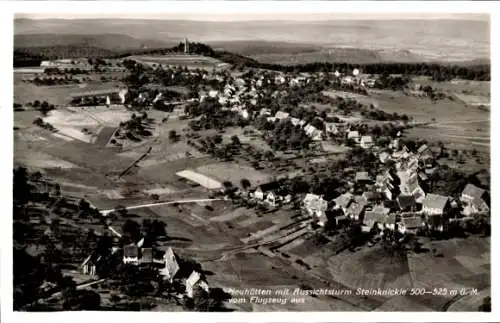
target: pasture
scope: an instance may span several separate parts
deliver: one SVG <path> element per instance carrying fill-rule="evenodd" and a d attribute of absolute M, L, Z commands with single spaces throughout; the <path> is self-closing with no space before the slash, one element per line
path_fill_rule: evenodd
<path fill-rule="evenodd" d="M 46 101 L 57 106 L 66 106 L 70 101 L 70 94 L 98 90 L 106 90 L 118 87 L 123 84 L 119 82 L 96 82 L 66 85 L 44 86 L 40 86 L 30 83 L 23 82 L 21 73 L 14 76 L 14 102 L 24 104 L 37 100 L 41 102 Z"/>
<path fill-rule="evenodd" d="M 386 112 L 404 114 L 413 117 L 415 122 L 427 122 L 431 124 L 424 126 L 416 126 L 407 131 L 405 135 L 411 138 L 424 139 L 433 142 L 441 141 L 452 148 L 465 149 L 470 149 L 473 147 L 481 151 L 488 152 L 490 141 L 490 112 L 482 109 L 465 105 L 462 101 L 452 100 L 446 98 L 435 103 L 426 98 L 419 98 L 405 95 L 401 93 L 385 91 L 377 91 L 376 93 L 372 93 L 372 97 L 377 100 L 378 107 Z"/>

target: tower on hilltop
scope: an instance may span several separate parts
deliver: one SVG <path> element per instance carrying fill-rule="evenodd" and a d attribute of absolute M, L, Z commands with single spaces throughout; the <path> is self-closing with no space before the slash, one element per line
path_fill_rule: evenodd
<path fill-rule="evenodd" d="M 189 54 L 189 43 L 187 37 L 185 37 L 184 40 L 184 52 L 185 54 Z"/>

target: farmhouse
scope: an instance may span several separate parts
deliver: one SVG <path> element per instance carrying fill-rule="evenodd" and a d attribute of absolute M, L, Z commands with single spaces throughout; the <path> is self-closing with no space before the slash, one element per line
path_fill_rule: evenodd
<path fill-rule="evenodd" d="M 419 216 L 412 216 L 410 217 L 403 217 L 399 223 L 398 224 L 398 231 L 402 233 L 403 234 L 407 233 L 412 234 L 416 234 L 418 229 L 422 228 L 425 224 L 421 217 Z"/>
<path fill-rule="evenodd" d="M 114 88 L 112 89 L 90 91 L 70 94 L 71 101 L 73 104 L 84 105 L 93 104 L 95 99 L 99 102 L 106 103 L 125 104 L 125 97 L 128 92 L 127 89 Z"/>
<path fill-rule="evenodd" d="M 443 215 L 449 210 L 450 204 L 449 198 L 447 197 L 435 194 L 428 194 L 424 199 L 422 203 L 422 212 L 427 215 Z"/>
<path fill-rule="evenodd" d="M 271 199 L 276 199 L 275 193 L 280 187 L 279 183 L 275 181 L 268 183 L 259 185 L 255 191 L 253 192 L 255 198 L 261 200 L 267 200 L 268 196 L 268 195 L 272 193 Z"/>
<path fill-rule="evenodd" d="M 364 171 L 362 172 L 357 172 L 355 176 L 355 181 L 359 183 L 370 183 L 372 180 L 368 172 Z"/>
<path fill-rule="evenodd" d="M 135 244 L 131 244 L 123 247 L 123 263 L 126 264 L 138 264 L 139 262 L 139 247 Z"/>
<path fill-rule="evenodd" d="M 363 225 L 364 225 L 370 229 L 371 229 L 376 225 L 381 230 L 385 228 L 389 213 L 389 209 L 382 206 L 378 206 L 373 209 L 374 210 L 369 210 L 365 212 L 363 221 Z"/>
<path fill-rule="evenodd" d="M 397 201 L 401 212 L 411 212 L 415 211 L 416 206 L 416 202 L 413 196 L 411 195 L 400 195 L 397 197 Z"/>
<path fill-rule="evenodd" d="M 427 216 L 426 221 L 427 228 L 433 231 L 443 232 L 445 229 L 445 222 L 442 216 L 438 215 L 429 215 L 431 216 Z"/>
<path fill-rule="evenodd" d="M 86 275 L 95 276 L 97 275 L 97 268 L 102 258 L 103 257 L 96 255 L 98 254 L 93 253 L 86 258 L 81 265 L 82 273 L 82 274 Z"/>
<path fill-rule="evenodd" d="M 303 201 L 303 205 L 307 213 L 311 216 L 317 216 L 319 225 L 324 226 L 326 222 L 326 215 L 325 213 L 328 206 L 328 202 L 324 200 L 321 196 L 313 194 L 308 193 L 305 197 Z"/>
<path fill-rule="evenodd" d="M 360 146 L 365 149 L 367 149 L 371 148 L 374 144 L 373 140 L 371 136 L 362 136 L 360 142 Z"/>
<path fill-rule="evenodd" d="M 326 134 L 327 133 L 335 135 L 340 131 L 335 123 L 324 123 L 325 127 Z"/>
<path fill-rule="evenodd" d="M 165 280 L 172 282 L 173 279 L 179 270 L 180 269 L 176 256 L 171 247 L 168 247 L 164 254 L 163 258 L 165 263 L 165 267 L 160 270 L 160 275 L 162 275 L 163 276 Z"/>
<path fill-rule="evenodd" d="M 314 141 L 321 141 L 322 139 L 322 132 L 315 127 L 309 124 L 304 127 L 304 130 L 309 137 Z"/>
<path fill-rule="evenodd" d="M 358 143 L 360 139 L 360 136 L 358 131 L 348 131 L 347 135 L 347 139 L 351 139 Z"/>
<path fill-rule="evenodd" d="M 197 271 L 193 271 L 186 281 L 185 283 L 186 289 L 186 294 L 189 298 L 193 298 L 195 288 L 199 287 L 200 288 L 207 292 L 209 291 L 209 287 L 207 283 L 203 280 L 202 279 L 201 275 Z"/>
<path fill-rule="evenodd" d="M 425 144 L 424 144 L 418 148 L 417 152 L 418 154 L 422 154 L 426 152 L 427 151 L 429 147 Z"/>
<path fill-rule="evenodd" d="M 347 212 L 347 208 L 351 202 L 352 202 L 354 197 L 351 193 L 347 192 L 339 196 L 335 199 L 334 198 L 335 207 L 333 208 L 341 210 L 345 213 L 344 214 Z"/>
<path fill-rule="evenodd" d="M 480 188 L 472 184 L 467 184 L 462 193 L 460 199 L 461 202 L 465 204 L 469 204 L 473 202 L 476 199 L 480 199 L 485 200 L 486 198 L 486 190 Z"/>

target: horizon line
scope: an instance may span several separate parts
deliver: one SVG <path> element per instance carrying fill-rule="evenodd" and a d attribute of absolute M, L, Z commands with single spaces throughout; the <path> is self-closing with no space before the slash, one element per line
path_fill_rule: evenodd
<path fill-rule="evenodd" d="M 113 14 L 107 13 L 100 14 L 96 13 L 89 14 L 83 13 L 16 13 L 13 20 L 36 20 L 40 21 L 47 20 L 90 20 L 94 19 L 113 20 L 133 20 L 154 21 L 158 20 L 175 21 L 231 22 L 316 22 L 360 20 L 375 21 L 433 20 L 448 20 L 475 21 L 490 22 L 490 15 L 486 13 L 485 14 L 475 13 L 466 14 L 460 13 L 429 13 L 417 14 L 409 12 L 380 14 L 368 13 L 357 13 L 353 12 L 351 13 L 284 14 L 211 14 L 207 15 L 189 14 L 169 14 L 145 13 L 124 15 L 120 13 Z"/>

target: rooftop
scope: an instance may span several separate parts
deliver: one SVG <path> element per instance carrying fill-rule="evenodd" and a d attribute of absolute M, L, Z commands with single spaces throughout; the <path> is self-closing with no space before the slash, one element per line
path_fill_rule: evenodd
<path fill-rule="evenodd" d="M 422 203 L 423 206 L 427 208 L 443 210 L 448 202 L 449 201 L 448 197 L 443 196 L 435 194 L 428 194 L 424 199 Z"/>

